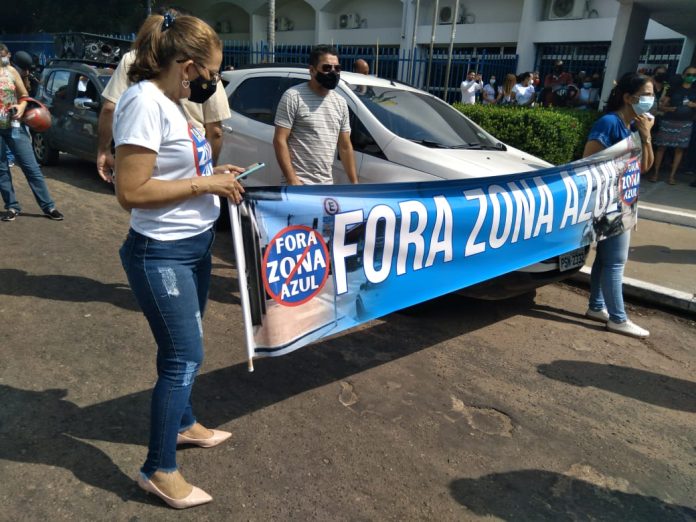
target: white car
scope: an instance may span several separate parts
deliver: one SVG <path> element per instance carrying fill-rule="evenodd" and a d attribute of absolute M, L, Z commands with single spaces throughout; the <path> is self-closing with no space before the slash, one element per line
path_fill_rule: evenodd
<path fill-rule="evenodd" d="M 485 177 L 538 170 L 552 165 L 536 157 L 502 143 L 448 104 L 424 91 L 394 81 L 343 71 L 336 91 L 345 98 L 350 112 L 351 139 L 354 150 L 356 167 L 360 183 L 385 183 Z M 281 96 L 290 87 L 308 81 L 310 77 L 307 67 L 261 65 L 222 73 L 232 113 L 231 118 L 223 122 L 223 144 L 219 162 L 244 166 L 263 161 L 267 166 L 244 181 L 247 186 L 272 186 L 281 184 L 282 175 L 276 159 L 273 144 L 275 112 Z M 553 281 L 569 277 L 584 264 L 587 247 L 474 286 L 464 291 L 475 296 L 494 299 L 520 294 Z M 339 155 L 332 166 L 335 183 L 348 183 Z"/>

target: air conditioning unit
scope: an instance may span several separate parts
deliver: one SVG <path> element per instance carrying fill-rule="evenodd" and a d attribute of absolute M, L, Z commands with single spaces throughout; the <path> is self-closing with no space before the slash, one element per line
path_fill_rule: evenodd
<path fill-rule="evenodd" d="M 339 15 L 338 20 L 338 25 L 339 29 L 351 29 L 360 28 L 361 24 L 361 19 L 359 13 L 345 13 Z"/>
<path fill-rule="evenodd" d="M 454 2 L 449 2 L 445 1 L 445 2 L 441 4 L 439 8 L 438 19 L 438 24 L 452 24 L 453 22 L 455 6 Z M 465 14 L 463 6 L 459 4 L 457 15 L 457 24 L 463 23 Z"/>
<path fill-rule="evenodd" d="M 565 20 L 580 19 L 584 18 L 587 11 L 587 0 L 551 0 L 549 5 L 548 20 Z"/>

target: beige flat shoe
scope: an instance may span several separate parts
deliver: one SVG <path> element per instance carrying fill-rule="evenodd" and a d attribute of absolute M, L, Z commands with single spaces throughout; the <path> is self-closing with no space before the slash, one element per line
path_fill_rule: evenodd
<path fill-rule="evenodd" d="M 147 492 L 155 495 L 162 499 L 168 505 L 176 509 L 184 509 L 204 504 L 212 501 L 212 497 L 204 491 L 192 485 L 192 491 L 185 497 L 181 499 L 172 498 L 168 496 L 155 486 L 153 482 L 148 479 L 141 473 L 138 473 L 137 482 L 140 487 Z"/>
<path fill-rule="evenodd" d="M 212 429 L 213 435 L 210 437 L 205 439 L 189 437 L 181 433 L 177 434 L 177 445 L 190 444 L 205 448 L 213 447 L 223 442 L 231 437 L 232 433 L 224 431 Z"/>

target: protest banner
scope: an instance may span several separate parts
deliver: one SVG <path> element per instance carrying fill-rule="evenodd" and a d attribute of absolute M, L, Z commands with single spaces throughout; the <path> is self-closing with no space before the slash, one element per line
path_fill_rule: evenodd
<path fill-rule="evenodd" d="M 640 178 L 640 142 L 636 134 L 589 158 L 561 166 L 516 174 L 482 178 L 429 182 L 368 185 L 325 185 L 248 188 L 242 205 L 230 208 L 250 368 L 254 357 L 282 355 L 320 339 L 406 307 L 485 281 L 551 258 L 558 258 L 561 270 L 576 267 L 574 258 L 584 262 L 585 255 L 572 255 L 593 242 L 629 230 L 637 220 L 637 203 Z"/>

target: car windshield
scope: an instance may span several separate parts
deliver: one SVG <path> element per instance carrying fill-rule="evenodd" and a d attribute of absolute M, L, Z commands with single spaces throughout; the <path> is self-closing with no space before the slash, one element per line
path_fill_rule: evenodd
<path fill-rule="evenodd" d="M 473 125 L 454 108 L 426 94 L 398 89 L 364 85 L 350 85 L 353 92 L 373 115 L 389 130 L 400 137 L 434 148 L 487 148 L 500 149 L 505 147 L 496 140 L 492 140 L 478 128 Z"/>

